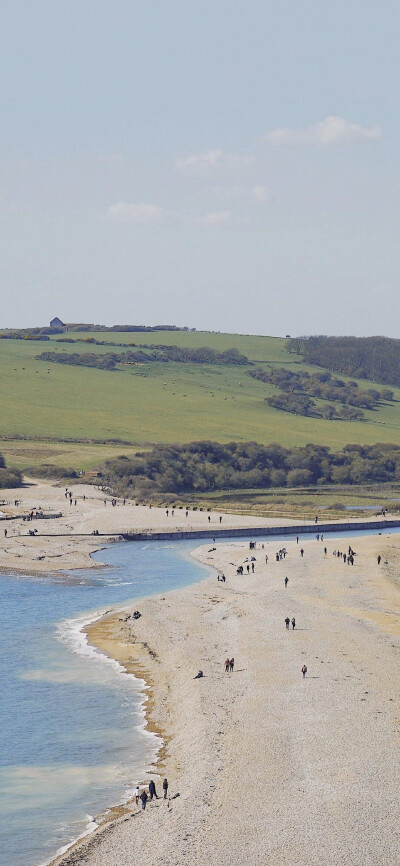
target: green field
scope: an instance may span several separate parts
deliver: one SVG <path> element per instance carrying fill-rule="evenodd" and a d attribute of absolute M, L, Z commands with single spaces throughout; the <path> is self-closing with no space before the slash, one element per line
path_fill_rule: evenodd
<path fill-rule="evenodd" d="M 287 414 L 266 405 L 264 398 L 277 392 L 273 387 L 246 376 L 246 367 L 173 363 L 161 363 L 130 367 L 109 371 L 37 361 L 34 357 L 44 351 L 103 353 L 107 351 L 124 351 L 82 342 L 86 336 L 113 343 L 158 344 L 198 347 L 207 346 L 219 350 L 235 347 L 258 365 L 292 366 L 299 358 L 287 352 L 285 339 L 213 333 L 164 331 L 152 333 L 67 333 L 68 337 L 79 339 L 77 343 L 59 343 L 56 337 L 47 342 L 16 340 L 0 340 L 0 397 L 2 409 L 0 416 L 0 438 L 8 437 L 0 446 L 10 464 L 23 468 L 49 462 L 84 470 L 97 464 L 106 457 L 158 442 L 185 442 L 197 439 L 213 439 L 221 442 L 254 440 L 264 444 L 275 441 L 285 446 L 303 445 L 313 441 L 337 449 L 348 443 L 400 442 L 400 389 L 394 389 L 395 402 L 381 405 L 378 410 L 365 412 L 366 420 L 359 422 L 330 421 Z M 361 380 L 360 387 L 366 388 L 374 385 Z M 310 371 L 314 368 L 300 365 Z"/>

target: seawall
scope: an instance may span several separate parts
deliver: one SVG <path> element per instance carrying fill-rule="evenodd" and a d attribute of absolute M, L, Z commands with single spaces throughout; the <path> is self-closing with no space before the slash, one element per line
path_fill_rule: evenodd
<path fill-rule="evenodd" d="M 384 530 L 386 529 L 400 527 L 400 520 L 384 520 L 375 521 L 339 522 L 328 523 L 284 525 L 282 526 L 250 527 L 226 529 L 218 527 L 214 529 L 208 528 L 196 530 L 184 530 L 172 532 L 135 532 L 121 533 L 120 537 L 128 541 L 172 540 L 181 539 L 216 539 L 230 537 L 245 538 L 261 536 L 265 537 L 281 535 L 299 535 L 331 532 Z"/>

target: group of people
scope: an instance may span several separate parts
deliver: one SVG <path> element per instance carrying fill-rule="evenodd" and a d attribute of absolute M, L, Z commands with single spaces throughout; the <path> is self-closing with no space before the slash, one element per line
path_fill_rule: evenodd
<path fill-rule="evenodd" d="M 231 659 L 227 658 L 226 657 L 225 664 L 225 672 L 233 672 L 234 668 L 234 658 L 232 657 Z"/>
<path fill-rule="evenodd" d="M 136 805 L 139 805 L 139 799 L 141 802 L 141 808 L 143 812 L 146 808 L 147 802 L 148 800 L 159 799 L 159 798 L 156 792 L 156 788 L 154 780 L 150 780 L 148 788 L 148 794 L 145 787 L 141 793 L 138 784 L 134 793 Z M 168 790 L 168 781 L 166 777 L 163 781 L 163 798 L 167 800 Z"/>
<path fill-rule="evenodd" d="M 285 619 L 286 630 L 287 628 L 288 630 L 291 622 L 292 625 L 292 629 L 295 629 L 296 622 L 294 617 L 292 617 L 291 621 L 290 619 L 288 616 Z"/>
<path fill-rule="evenodd" d="M 333 555 L 339 558 L 342 558 L 344 563 L 350 565 L 348 564 L 354 565 L 354 561 L 355 551 L 349 545 L 347 554 L 341 551 L 337 550 L 333 550 Z M 378 558 L 378 565 L 380 560 Z"/>

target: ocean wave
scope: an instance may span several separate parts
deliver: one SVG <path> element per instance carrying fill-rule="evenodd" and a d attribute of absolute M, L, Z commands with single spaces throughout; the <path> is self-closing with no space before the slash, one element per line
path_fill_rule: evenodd
<path fill-rule="evenodd" d="M 99 825 L 96 821 L 93 816 L 87 814 L 86 819 L 87 822 L 84 829 L 80 835 L 67 844 L 59 848 L 54 855 L 44 862 L 37 866 L 48 866 L 55 858 L 59 857 L 67 852 L 74 844 L 88 835 L 98 828 Z"/>

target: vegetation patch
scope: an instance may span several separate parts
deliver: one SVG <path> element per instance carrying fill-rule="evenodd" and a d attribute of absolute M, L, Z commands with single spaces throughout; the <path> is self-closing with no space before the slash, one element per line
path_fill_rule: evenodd
<path fill-rule="evenodd" d="M 162 493 L 167 494 L 189 494 L 222 490 L 231 490 L 285 487 L 290 488 L 334 484 L 362 484 L 400 480 L 400 446 L 381 444 L 371 446 L 347 445 L 339 452 L 331 452 L 327 447 L 310 444 L 304 447 L 284 448 L 275 443 L 265 446 L 252 442 L 243 443 L 231 442 L 226 445 L 204 441 L 172 446 L 157 446 L 151 451 L 131 458 L 123 457 L 108 461 L 101 467 L 103 483 L 119 494 L 127 494 L 140 497 Z"/>
<path fill-rule="evenodd" d="M 22 486 L 22 475 L 20 471 L 16 469 L 7 467 L 4 458 L 2 454 L 0 454 L 0 488 L 14 488 Z"/>
<path fill-rule="evenodd" d="M 269 383 L 281 389 L 283 393 L 266 398 L 268 405 L 286 412 L 314 417 L 319 417 L 329 420 L 361 420 L 365 417 L 362 409 L 372 410 L 379 406 L 381 400 L 393 400 L 393 391 L 386 389 L 382 391 L 375 389 L 359 389 L 357 382 L 353 381 L 346 382 L 331 375 L 328 371 L 311 373 L 304 371 L 294 371 L 282 367 L 265 370 L 260 367 L 247 371 L 247 375 L 265 383 Z M 324 401 L 334 401 L 340 404 L 339 408 L 330 402 L 320 408 L 312 398 L 317 398 Z"/>
<path fill-rule="evenodd" d="M 121 353 L 96 354 L 92 353 L 68 353 L 44 352 L 37 356 L 37 360 L 77 366 L 83 366 L 109 370 L 115 369 L 117 365 L 125 365 L 175 362 L 190 364 L 213 364 L 226 365 L 230 364 L 241 365 L 249 363 L 248 358 L 234 348 L 229 349 L 223 352 L 218 352 L 208 347 L 204 347 L 197 349 L 182 348 L 177 346 L 160 346 L 153 349 L 132 351 Z"/>
<path fill-rule="evenodd" d="M 360 379 L 366 379 L 384 384 L 400 385 L 400 340 L 386 337 L 370 337 L 366 338 L 314 336 L 292 339 L 288 343 L 288 350 L 302 355 L 305 361 L 310 364 L 323 367 Z"/>

